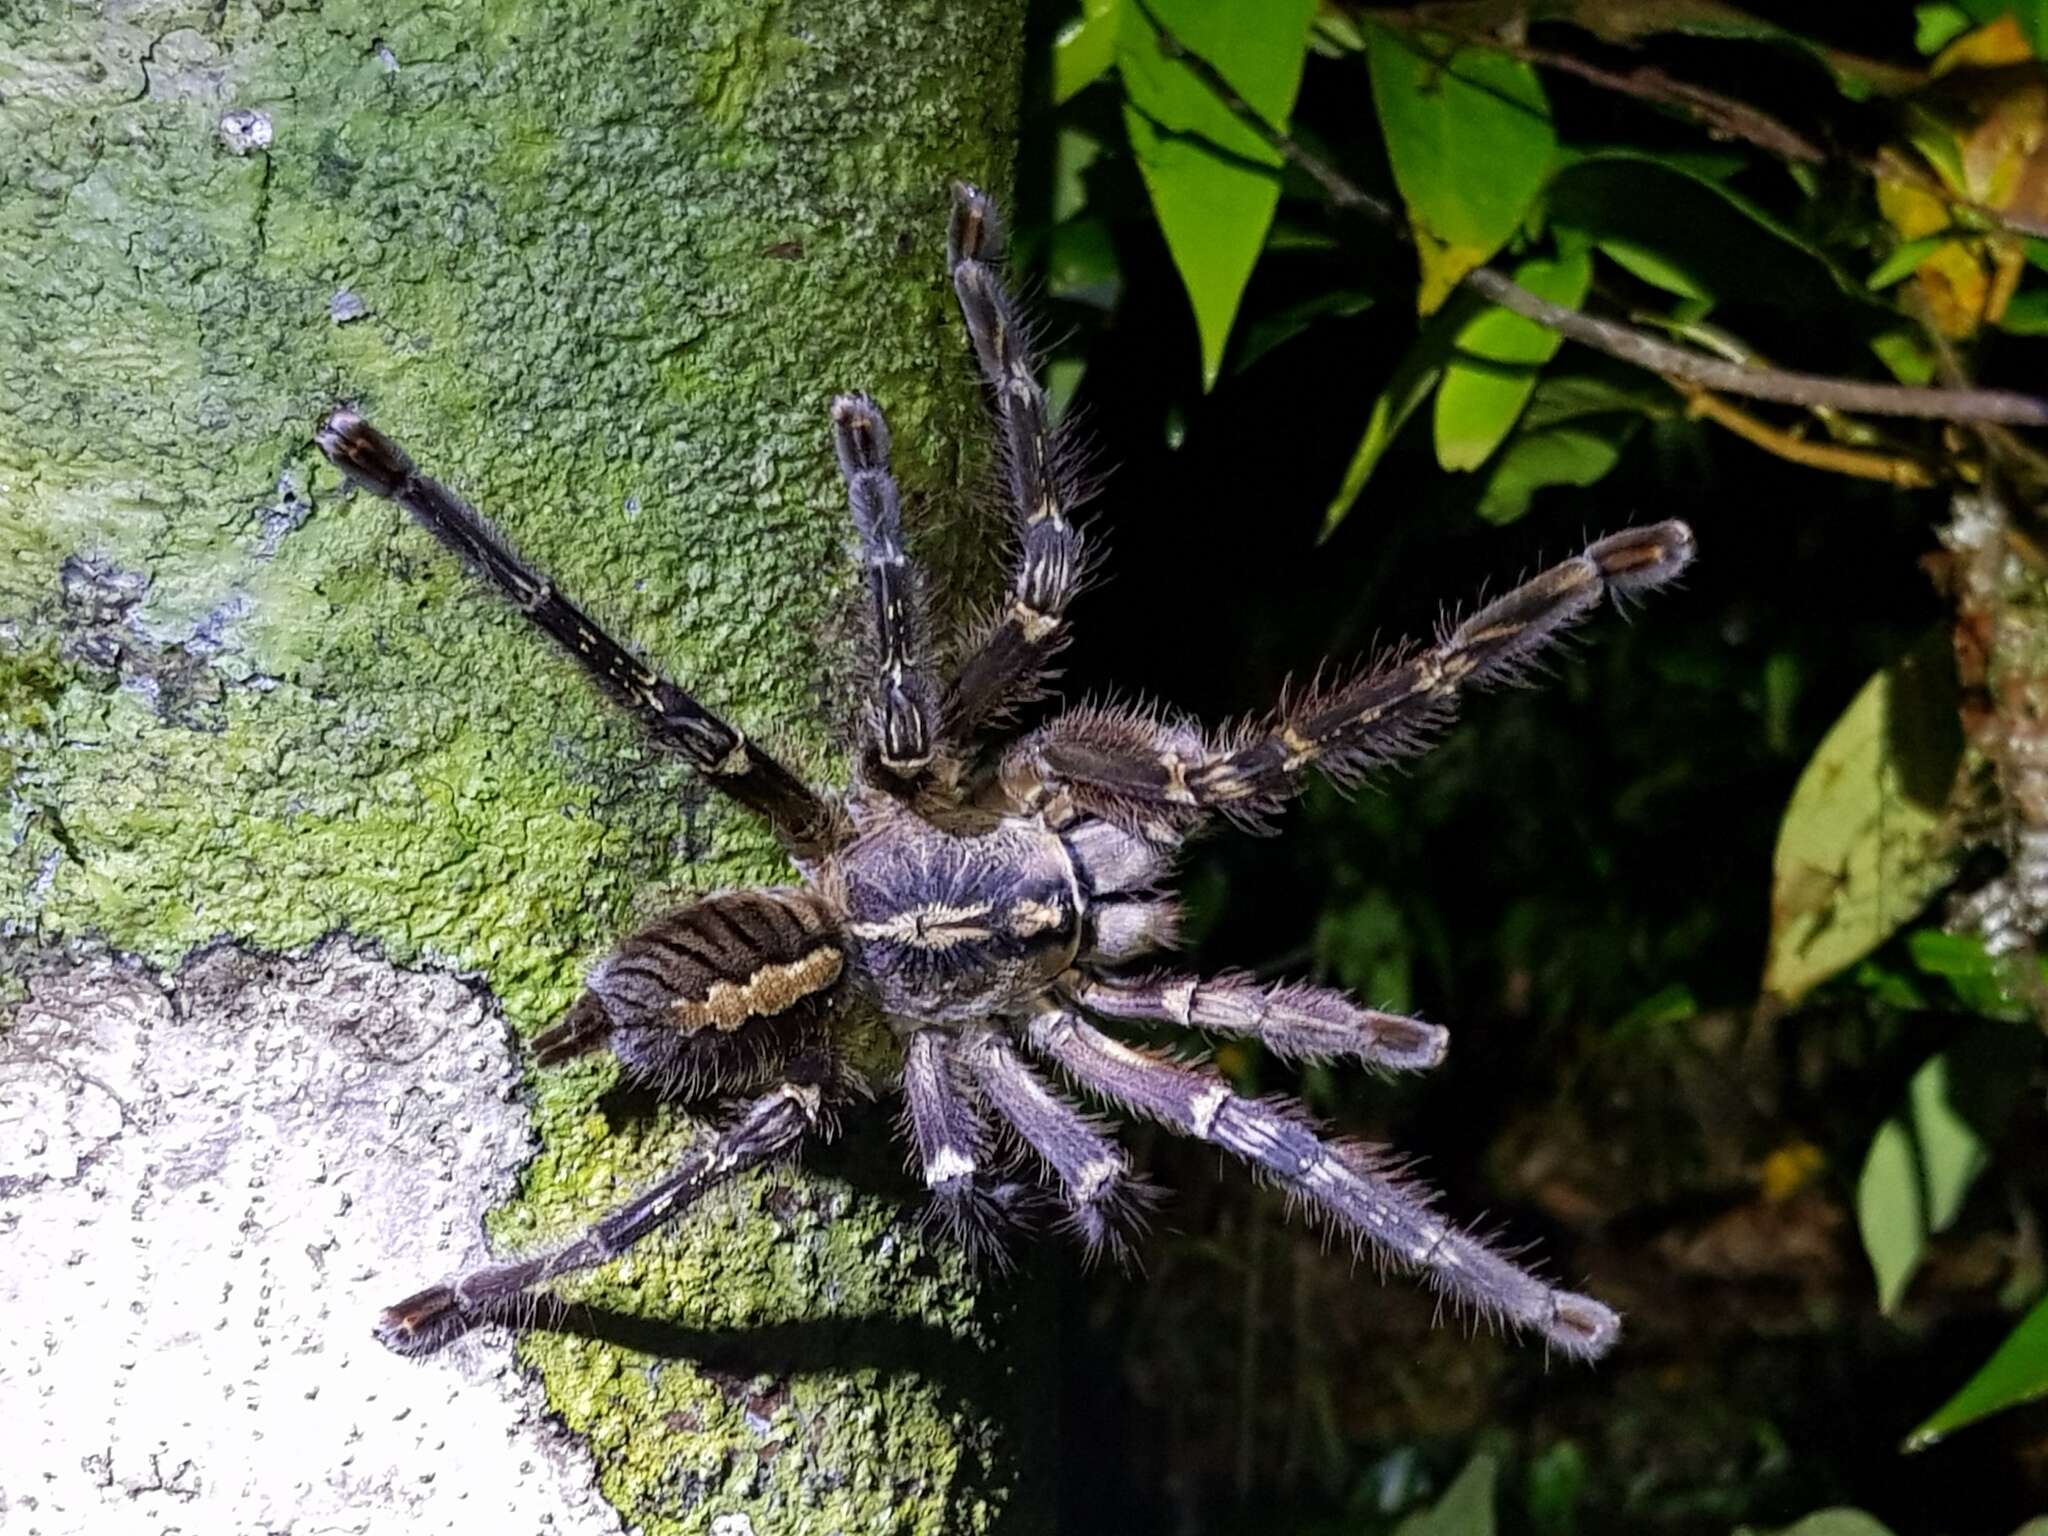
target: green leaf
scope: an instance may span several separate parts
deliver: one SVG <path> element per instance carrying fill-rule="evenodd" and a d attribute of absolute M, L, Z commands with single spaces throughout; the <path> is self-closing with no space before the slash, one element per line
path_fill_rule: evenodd
<path fill-rule="evenodd" d="M 1430 320 L 1398 364 L 1372 406 L 1367 426 L 1338 490 L 1326 510 L 1320 537 L 1326 540 L 1349 514 L 1381 459 L 1409 418 L 1437 385 L 1451 354 L 1452 342 L 1463 321 L 1477 305 L 1477 300 L 1451 306 Z"/>
<path fill-rule="evenodd" d="M 1870 349 L 1899 381 L 1916 386 L 1928 384 L 1934 376 L 1938 359 L 1918 326 L 1903 326 L 1874 334 L 1869 340 Z"/>
<path fill-rule="evenodd" d="M 1866 287 L 1877 292 L 1911 276 L 1920 263 L 1950 242 L 1952 235 L 1945 231 L 1900 243 L 1866 279 Z"/>
<path fill-rule="evenodd" d="M 1235 373 L 1247 370 L 1269 352 L 1306 331 L 1316 320 L 1327 318 L 1351 318 L 1371 308 L 1373 295 L 1354 289 L 1337 288 L 1326 291 L 1264 317 L 1246 328 L 1234 366 Z"/>
<path fill-rule="evenodd" d="M 1396 1527 L 1394 1536 L 1492 1536 L 1495 1530 L 1494 1497 L 1497 1468 L 1492 1458 L 1484 1453 L 1475 1454 L 1450 1487 L 1432 1508 L 1409 1515 Z"/>
<path fill-rule="evenodd" d="M 1084 0 L 1082 16 L 1069 21 L 1056 36 L 1052 52 L 1052 96 L 1055 104 L 1063 104 L 1108 72 L 1115 60 L 1123 0 Z"/>
<path fill-rule="evenodd" d="M 1605 477 L 1619 460 L 1622 448 L 1639 423 L 1629 418 L 1615 418 L 1604 427 L 1591 423 L 1517 435 L 1493 466 L 1474 511 L 1490 523 L 1505 524 L 1524 516 L 1536 491 L 1555 486 L 1589 487 Z"/>
<path fill-rule="evenodd" d="M 1213 388 L 1246 283 L 1262 249 L 1279 197 L 1279 154 L 1235 115 L 1183 61 L 1166 56 L 1156 32 L 1135 9 L 1129 9 L 1117 37 L 1117 62 L 1126 93 L 1125 119 L 1131 143 L 1166 241 L 1194 309 L 1201 344 L 1204 388 Z M 1146 0 L 1151 11 L 1182 43 L 1213 66 L 1253 111 L 1275 128 L 1285 128 L 1298 90 L 1315 0 L 1273 0 L 1248 8 L 1220 0 Z"/>
<path fill-rule="evenodd" d="M 1527 1468 L 1524 1501 L 1532 1529 L 1540 1536 L 1572 1536 L 1578 1525 L 1578 1507 L 1587 1479 L 1586 1456 L 1575 1441 L 1563 1439 L 1532 1460 Z"/>
<path fill-rule="evenodd" d="M 2048 1396 L 2048 1298 L 2038 1303 L 1962 1388 L 1907 1437 L 1903 1449 L 1914 1452 L 1932 1446 L 1953 1431 L 2002 1410 Z"/>
<path fill-rule="evenodd" d="M 1445 40 L 1429 36 L 1426 44 L 1380 25 L 1366 26 L 1374 102 L 1393 172 L 1425 259 L 1425 285 L 1418 308 L 1430 314 L 1460 276 L 1496 253 L 1518 230 L 1544 187 L 1558 148 L 1547 101 L 1534 69 L 1499 52 L 1475 48 L 1455 49 Z"/>
<path fill-rule="evenodd" d="M 1063 221 L 1051 230 L 1046 260 L 1046 292 L 1062 300 L 1113 310 L 1122 294 L 1122 275 L 1114 242 L 1104 221 L 1091 217 Z"/>
<path fill-rule="evenodd" d="M 1918 1071 L 1909 1086 L 1909 1110 L 1925 1188 L 1927 1229 L 1930 1234 L 1946 1230 L 1959 1214 L 1968 1191 L 1989 1160 L 1988 1150 L 1974 1128 L 1960 1115 L 1950 1101 L 1950 1060 L 1947 1052 L 1935 1056 Z"/>
<path fill-rule="evenodd" d="M 1554 177 L 1546 202 L 1549 220 L 1562 245 L 1570 236 L 1591 243 L 1642 280 L 1682 298 L 1720 300 L 1734 296 L 1798 314 L 1803 325 L 1828 312 L 1870 313 L 1880 306 L 1861 283 L 1839 268 L 1820 247 L 1703 168 L 1679 157 L 1660 157 L 1627 150 L 1604 150 L 1578 157 Z M 1772 273 L 1770 284 L 1756 284 L 1759 270 Z"/>
<path fill-rule="evenodd" d="M 1976 1125 L 1962 1113 L 1958 1077 L 1973 1070 L 1978 1079 L 1972 1107 L 1980 1122 L 1995 1129 L 2011 1109 L 2005 1085 L 2024 1079 L 2031 1062 L 2004 1049 L 2006 1030 L 1994 1028 L 1990 1034 L 1973 1037 L 1960 1064 L 1958 1051 L 1944 1051 L 1925 1062 L 1909 1084 L 1905 1114 L 1887 1119 L 1873 1140 L 1858 1187 L 1858 1225 L 1876 1276 L 1881 1310 L 1890 1314 L 1903 1296 L 1929 1238 L 1953 1224 L 1973 1183 L 1989 1163 L 1989 1153 Z"/>
<path fill-rule="evenodd" d="M 2004 311 L 1996 323 L 1998 328 L 2011 334 L 2035 336 L 2048 334 L 2048 289 L 2037 288 L 2021 292 L 2008 301 Z"/>
<path fill-rule="evenodd" d="M 1892 1536 L 1891 1530 L 1866 1512 L 1849 1508 L 1835 1508 L 1816 1512 L 1776 1532 L 1774 1536 Z"/>
<path fill-rule="evenodd" d="M 1453 356 L 1436 397 L 1434 423 L 1437 458 L 1445 470 L 1473 470 L 1486 461 L 1508 434 L 1535 389 L 1540 370 L 1556 353 L 1563 338 L 1555 331 L 1499 307 L 1490 306 L 1457 330 Z M 1576 309 L 1583 300 L 1591 278 L 1591 260 L 1581 255 L 1525 261 L 1512 274 L 1519 285 L 1556 304 Z"/>
<path fill-rule="evenodd" d="M 1898 1119 L 1887 1119 L 1872 1140 L 1858 1183 L 1856 1202 L 1859 1232 L 1876 1277 L 1881 1312 L 1892 1314 L 1918 1264 L 1925 1242 L 1925 1213 L 1910 1135 Z"/>
<path fill-rule="evenodd" d="M 1970 15 L 1958 5 L 1941 0 L 1916 6 L 1914 12 L 1916 26 L 1913 46 L 1924 56 L 1932 56 L 1972 26 Z"/>
<path fill-rule="evenodd" d="M 1952 875 L 1958 854 L 1945 831 L 1947 802 L 1961 750 L 1952 656 L 1946 631 L 1936 628 L 1902 659 L 1870 679 L 1833 726 L 1802 773 L 1785 812 L 1774 856 L 1771 929 L 1763 986 L 1789 1003 L 1874 949 L 1927 901 Z"/>
<path fill-rule="evenodd" d="M 2019 1020 L 2030 1017 L 2031 1009 L 2019 994 L 2017 969 L 2003 958 L 1991 955 L 1979 937 L 1927 929 L 1909 935 L 1907 949 L 1918 970 L 1944 979 L 1959 1002 L 1970 1011 L 1986 1018 Z"/>

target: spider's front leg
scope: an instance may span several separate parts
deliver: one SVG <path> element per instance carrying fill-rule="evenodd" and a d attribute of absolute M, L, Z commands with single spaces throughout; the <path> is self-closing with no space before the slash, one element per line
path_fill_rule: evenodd
<path fill-rule="evenodd" d="M 1002 470 L 1012 511 L 1017 545 L 1009 601 L 960 666 L 946 693 L 943 726 L 948 737 L 963 742 L 992 716 L 1037 694 L 1049 659 L 1066 643 L 1065 614 L 1084 577 L 1083 536 L 1070 519 L 1086 492 L 1075 454 L 1065 450 L 1052 425 L 1048 401 L 1037 379 L 1030 340 L 1015 303 L 996 276 L 1002 241 L 994 204 L 978 188 L 956 182 L 948 242 L 949 265 L 955 291 L 998 422 Z"/>
<path fill-rule="evenodd" d="M 1281 1058 L 1310 1061 L 1346 1057 L 1388 1070 L 1421 1071 L 1441 1065 L 1449 1045 L 1449 1030 L 1422 1020 L 1363 1007 L 1337 989 L 1298 983 L 1269 985 L 1239 973 L 1210 978 L 1168 974 L 1134 978 L 1090 976 L 1076 971 L 1061 980 L 1064 993 L 1090 1012 L 1105 1017 L 1158 1022 L 1255 1039 Z"/>
<path fill-rule="evenodd" d="M 837 809 L 739 731 L 630 653 L 545 577 L 528 566 L 494 527 L 449 488 L 419 471 L 402 449 L 353 411 L 338 411 L 315 434 L 322 453 L 352 481 L 404 508 L 433 536 L 489 582 L 559 644 L 606 691 L 632 709 L 653 738 L 682 752 L 711 783 L 768 821 L 794 856 L 816 859 L 842 839 Z"/>
<path fill-rule="evenodd" d="M 1135 1049 L 1100 1032 L 1068 1010 L 1049 1006 L 1032 1017 L 1026 1035 L 1033 1048 L 1094 1094 L 1228 1151 L 1281 1184 L 1387 1261 L 1416 1270 L 1445 1297 L 1482 1315 L 1535 1331 L 1564 1353 L 1589 1360 L 1605 1354 L 1619 1338 L 1620 1320 L 1612 1310 L 1593 1298 L 1549 1286 L 1477 1237 L 1437 1215 L 1433 1192 L 1389 1170 L 1384 1153 L 1328 1140 L 1293 1106 L 1279 1100 L 1243 1098 L 1220 1074 Z"/>
<path fill-rule="evenodd" d="M 920 574 L 903 548 L 899 491 L 889 466 L 889 434 L 882 414 L 873 401 L 862 395 L 842 395 L 834 399 L 831 410 L 836 454 L 847 487 L 851 513 L 859 539 L 859 558 L 870 595 L 870 636 L 875 690 L 870 731 L 871 749 L 883 770 L 900 779 L 913 780 L 931 765 L 938 734 L 938 690 L 932 675 L 929 634 Z"/>
<path fill-rule="evenodd" d="M 414 1294 L 384 1311 L 374 1331 L 379 1341 L 400 1354 L 430 1354 L 483 1322 L 516 1319 L 523 1300 L 536 1288 L 560 1276 L 600 1265 L 625 1253 L 637 1241 L 680 1214 L 710 1189 L 791 1149 L 819 1122 L 822 1089 L 816 1084 L 784 1083 L 752 1102 L 733 1122 L 694 1145 L 672 1172 L 566 1244 L 543 1256 L 481 1268 Z"/>
<path fill-rule="evenodd" d="M 1299 790 L 1305 770 L 1313 766 L 1347 785 L 1378 764 L 1421 751 L 1451 717 L 1462 692 L 1521 677 L 1536 655 L 1611 595 L 1619 600 L 1667 584 L 1688 566 L 1695 548 L 1690 528 L 1675 521 L 1625 531 L 1601 540 L 1479 609 L 1424 649 L 1402 653 L 1335 686 L 1314 688 L 1284 700 L 1271 720 L 1216 741 L 1197 726 L 1130 710 L 1080 708 L 1057 717 L 1010 749 L 1000 770 L 1005 793 L 1017 808 L 1093 814 L 1170 846 L 1214 812 L 1257 828 Z"/>

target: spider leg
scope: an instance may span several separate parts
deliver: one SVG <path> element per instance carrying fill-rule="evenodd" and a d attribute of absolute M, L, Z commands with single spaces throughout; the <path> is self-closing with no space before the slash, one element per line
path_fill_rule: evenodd
<path fill-rule="evenodd" d="M 1071 454 L 1063 453 L 1051 423 L 1047 399 L 1037 379 L 1028 335 L 1015 303 L 999 283 L 994 264 L 1000 259 L 1001 235 L 993 203 L 978 188 L 956 182 L 947 252 L 953 285 L 998 422 L 1003 472 L 1014 517 L 1017 549 L 1007 604 L 949 682 L 944 704 L 944 730 L 949 739 L 962 740 L 993 715 L 1036 694 L 1048 661 L 1065 643 L 1065 613 L 1083 578 L 1083 536 L 1069 518 L 1084 496 Z"/>
<path fill-rule="evenodd" d="M 1534 1330 L 1562 1352 L 1588 1360 L 1608 1352 L 1620 1334 L 1617 1314 L 1596 1300 L 1549 1286 L 1476 1237 L 1437 1216 L 1432 1192 L 1391 1172 L 1373 1150 L 1326 1141 L 1291 1105 L 1239 1096 L 1221 1075 L 1134 1049 L 1100 1032 L 1069 1011 L 1050 1007 L 1030 1019 L 1027 1038 L 1034 1049 L 1060 1066 L 1074 1081 L 1100 1096 L 1221 1148 L 1258 1168 L 1391 1261 L 1418 1270 L 1438 1291 L 1486 1316 Z"/>
<path fill-rule="evenodd" d="M 1441 1063 L 1449 1047 L 1449 1032 L 1441 1026 L 1363 1007 L 1339 990 L 1304 984 L 1267 985 L 1241 973 L 1208 978 L 1169 974 L 1138 978 L 1101 978 L 1076 972 L 1065 978 L 1065 992 L 1091 1013 L 1116 1018 L 1154 1021 L 1254 1038 L 1283 1058 L 1318 1060 L 1345 1056 L 1389 1070 L 1427 1070 Z"/>
<path fill-rule="evenodd" d="M 903 1084 L 910 1135 L 937 1220 L 975 1257 L 990 1259 L 1000 1268 L 1008 1264 L 1000 1237 L 1020 1201 L 1020 1186 L 990 1181 L 990 1132 L 956 1048 L 958 1039 L 942 1029 L 919 1029 L 906 1040 Z"/>
<path fill-rule="evenodd" d="M 495 528 L 450 489 L 420 472 L 397 445 L 352 411 L 334 412 L 316 435 L 319 448 L 338 469 L 373 493 L 397 503 L 561 645 L 605 689 L 632 709 L 657 742 L 679 749 L 714 785 L 767 820 L 794 855 L 816 858 L 839 842 L 838 812 L 777 760 L 626 650 L 545 577 L 527 566 Z"/>
<path fill-rule="evenodd" d="M 871 598 L 871 631 L 876 671 L 872 729 L 873 747 L 883 769 L 900 778 L 913 778 L 931 765 L 937 733 L 939 694 L 933 678 L 921 577 L 903 549 L 899 492 L 889 466 L 890 433 L 875 402 L 860 394 L 835 397 L 831 409 L 835 447 L 859 541 L 859 557 Z"/>
<path fill-rule="evenodd" d="M 1673 521 L 1625 531 L 1600 541 L 1479 609 L 1426 648 L 1398 654 L 1340 683 L 1283 700 L 1273 719 L 1219 743 L 1191 724 L 1129 709 L 1082 708 L 1060 715 L 1010 749 L 1000 770 L 1004 791 L 1019 808 L 1093 814 L 1171 845 L 1212 812 L 1257 828 L 1299 790 L 1303 769 L 1314 766 L 1347 785 L 1380 763 L 1414 753 L 1451 717 L 1462 691 L 1519 678 L 1534 656 L 1611 594 L 1623 598 L 1675 579 L 1693 557 L 1693 536 L 1685 524 Z"/>
<path fill-rule="evenodd" d="M 1053 1090 L 1017 1053 L 1002 1033 L 987 1029 L 968 1044 L 968 1066 L 995 1111 L 1060 1179 L 1072 1226 L 1092 1251 L 1122 1250 L 1122 1224 L 1149 1199 L 1150 1190 L 1134 1178 L 1124 1149 L 1079 1108 Z"/>
<path fill-rule="evenodd" d="M 430 1354 L 476 1326 L 508 1314 L 534 1288 L 560 1276 L 597 1266 L 621 1255 L 650 1232 L 674 1219 L 710 1189 L 789 1150 L 818 1123 L 821 1101 L 819 1086 L 786 1082 L 753 1102 L 729 1125 L 694 1144 L 673 1171 L 566 1244 L 542 1256 L 482 1268 L 417 1293 L 384 1310 L 375 1330 L 378 1341 L 404 1355 Z"/>

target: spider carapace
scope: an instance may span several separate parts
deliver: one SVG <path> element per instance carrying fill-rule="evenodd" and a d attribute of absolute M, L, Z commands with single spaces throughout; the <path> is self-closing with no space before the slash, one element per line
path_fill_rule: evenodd
<path fill-rule="evenodd" d="M 1188 837 L 1217 818 L 1256 828 L 1273 819 L 1313 768 L 1351 785 L 1377 764 L 1422 750 L 1466 689 L 1515 679 L 1539 650 L 1604 602 L 1668 583 L 1693 556 L 1687 526 L 1664 521 L 1604 538 L 1418 644 L 1283 699 L 1270 716 L 1221 731 L 1145 707 L 1071 707 L 1018 737 L 1003 725 L 1041 693 L 1085 565 L 1077 456 L 1055 432 L 1016 308 L 997 279 L 999 232 L 987 197 L 956 186 L 947 245 L 952 282 L 991 403 L 1015 537 L 1011 586 L 990 620 L 943 667 L 928 622 L 918 569 L 906 555 L 883 415 L 865 396 L 838 396 L 829 411 L 867 593 L 869 697 L 852 784 L 840 795 L 823 794 L 609 636 L 470 508 L 353 411 L 336 412 L 317 433 L 321 449 L 351 480 L 398 503 L 565 648 L 660 741 L 774 828 L 804 883 L 715 895 L 674 910 L 625 940 L 592 970 L 586 992 L 534 1045 L 541 1065 L 608 1048 L 632 1077 L 679 1096 L 750 1094 L 746 1107 L 697 1139 L 670 1174 L 557 1250 L 459 1275 L 388 1308 L 377 1335 L 397 1351 L 422 1353 L 518 1306 L 551 1278 L 613 1259 L 721 1181 L 794 1149 L 856 1085 L 839 1044 L 851 1016 L 882 1017 L 895 1044 L 908 1140 L 935 1205 L 964 1240 L 978 1244 L 1026 1203 L 1009 1151 L 1021 1145 L 1049 1175 L 1069 1225 L 1092 1246 L 1118 1246 L 1147 1193 L 1109 1127 L 1077 1107 L 1044 1070 L 1104 1103 L 1225 1149 L 1382 1260 L 1414 1269 L 1455 1304 L 1536 1333 L 1570 1356 L 1598 1357 L 1619 1337 L 1618 1316 L 1599 1301 L 1552 1285 L 1435 1210 L 1435 1197 L 1377 1148 L 1330 1137 L 1288 1100 L 1243 1094 L 1212 1066 L 1125 1043 L 1116 1026 L 1139 1021 L 1252 1039 L 1286 1059 L 1350 1059 L 1392 1071 L 1435 1067 L 1449 1043 L 1441 1026 L 1368 1008 L 1336 989 L 1146 968 L 1176 937 L 1170 867 Z"/>

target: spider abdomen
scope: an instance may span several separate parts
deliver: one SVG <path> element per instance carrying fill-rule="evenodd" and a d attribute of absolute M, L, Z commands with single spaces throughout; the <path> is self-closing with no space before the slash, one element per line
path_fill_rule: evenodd
<path fill-rule="evenodd" d="M 607 1046 L 634 1078 L 690 1093 L 731 1087 L 780 1062 L 801 1040 L 833 993 L 845 969 L 846 953 L 831 908 L 818 895 L 795 887 L 722 893 L 671 911 L 624 939 L 590 974 L 587 989 L 561 1022 L 535 1039 L 536 1059 L 544 1065 Z"/>

